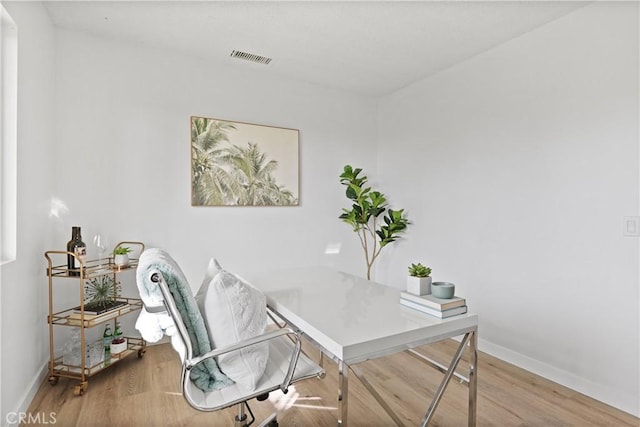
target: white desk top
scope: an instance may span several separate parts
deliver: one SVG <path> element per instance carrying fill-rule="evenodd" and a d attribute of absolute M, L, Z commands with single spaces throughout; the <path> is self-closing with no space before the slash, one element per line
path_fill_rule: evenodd
<path fill-rule="evenodd" d="M 477 326 L 477 315 L 467 314 L 441 319 L 421 313 L 401 305 L 399 290 L 347 274 L 320 267 L 276 271 L 248 277 L 250 282 L 266 294 L 268 307 L 299 328 L 305 334 L 335 356 L 349 364 L 389 354 L 419 345 L 463 334 Z"/>

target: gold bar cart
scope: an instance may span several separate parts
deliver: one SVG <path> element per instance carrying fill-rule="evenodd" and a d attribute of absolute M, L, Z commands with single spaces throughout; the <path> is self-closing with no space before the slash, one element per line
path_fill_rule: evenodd
<path fill-rule="evenodd" d="M 76 379 L 81 382 L 74 387 L 74 395 L 79 396 L 83 395 L 88 386 L 88 378 L 102 371 L 133 354 L 137 354 L 138 358 L 142 358 L 146 350 L 146 342 L 138 337 L 127 337 L 127 349 L 117 354 L 110 354 L 110 358 L 94 363 L 87 359 L 86 330 L 113 321 L 119 317 L 139 311 L 142 307 L 142 301 L 137 298 L 128 298 L 117 296 L 113 301 L 121 301 L 123 305 L 100 314 L 90 314 L 85 312 L 85 296 L 84 287 L 87 280 L 108 275 L 113 277 L 114 295 L 116 295 L 117 275 L 126 270 L 135 269 L 138 264 L 138 258 L 145 248 L 143 242 L 127 241 L 117 243 L 116 248 L 122 245 L 133 247 L 134 257 L 130 258 L 128 266 L 119 266 L 115 264 L 113 256 L 107 258 L 83 261 L 74 253 L 65 251 L 47 251 L 44 255 L 48 263 L 47 272 L 49 287 L 49 311 L 47 319 L 49 327 L 49 348 L 50 352 L 48 381 L 52 385 L 56 385 L 60 377 Z M 62 354 L 56 354 L 54 335 L 54 326 L 76 327 L 80 329 L 80 364 L 74 364 L 66 363 Z M 79 285 L 79 305 L 54 312 L 54 283 L 57 279 L 68 284 L 74 281 Z M 67 267 L 67 256 L 73 256 L 79 268 L 71 269 Z M 55 264 L 61 260 L 65 260 L 63 264 Z"/>

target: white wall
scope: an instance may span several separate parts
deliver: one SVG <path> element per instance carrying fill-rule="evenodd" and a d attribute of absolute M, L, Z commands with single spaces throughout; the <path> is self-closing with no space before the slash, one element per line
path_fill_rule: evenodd
<path fill-rule="evenodd" d="M 56 235 L 60 247 L 69 239 L 71 225 L 82 225 L 84 240 L 92 251 L 91 236 L 97 232 L 105 234 L 114 244 L 116 240 L 141 240 L 152 246 L 163 246 L 178 259 L 193 287 L 198 287 L 210 256 L 218 257 L 223 266 L 240 273 L 298 265 L 324 264 L 359 273 L 350 255 L 358 250 L 357 240 L 337 218 L 345 201 L 338 177 L 345 162 L 354 162 L 375 168 L 376 100 L 287 80 L 268 77 L 256 67 L 230 69 L 220 65 L 162 50 L 110 41 L 60 29 L 57 33 L 56 130 L 57 196 L 68 206 L 69 212 L 57 226 Z M 300 129 L 301 206 L 297 207 L 192 207 L 190 199 L 190 115 L 218 118 Z M 343 242 L 343 257 L 323 255 L 327 244 Z"/>
<path fill-rule="evenodd" d="M 2 2 L 18 26 L 18 155 L 17 184 L 18 195 L 17 244 L 17 260 L 0 268 L 1 285 L 0 290 L 1 341 L 0 370 L 0 425 L 7 423 L 6 413 L 14 411 L 25 410 L 38 386 L 48 352 L 48 336 L 45 317 L 47 288 L 43 253 L 51 243 L 48 213 L 48 207 L 55 177 L 51 161 L 54 153 L 53 125 L 54 71 L 54 31 L 48 16 L 41 3 L 29 2 Z"/>
<path fill-rule="evenodd" d="M 72 225 L 81 225 L 90 251 L 92 235 L 100 231 L 112 241 L 135 238 L 170 250 L 181 263 L 193 286 L 197 287 L 209 256 L 217 256 L 229 269 L 246 272 L 293 265 L 325 264 L 358 274 L 365 274 L 356 238 L 336 217 L 346 204 L 337 177 L 345 162 L 364 167 L 375 185 L 380 183 L 394 205 L 407 208 L 413 224 L 406 239 L 383 254 L 376 279 L 402 288 L 407 263 L 421 261 L 433 266 L 435 279 L 455 281 L 481 319 L 481 347 L 486 350 L 638 415 L 638 239 L 622 237 L 622 216 L 638 214 L 638 83 L 637 4 L 595 4 L 381 100 L 378 112 L 374 100 L 262 75 L 255 66 L 243 72 L 169 52 L 53 29 L 39 2 L 7 5 L 20 30 L 18 261 L 1 269 L 2 349 L 0 373 L 2 415 L 28 404 L 48 356 L 46 322 L 46 295 L 43 250 L 64 248 Z M 189 191 L 189 118 L 191 114 L 301 129 L 301 206 L 294 208 L 192 208 Z M 47 218 L 51 195 L 68 207 L 57 221 Z M 323 253 L 327 243 L 342 243 L 342 255 L 332 257 Z M 22 309 L 26 303 L 34 304 L 34 311 Z"/>
<path fill-rule="evenodd" d="M 48 333 L 45 320 L 47 297 L 44 250 L 64 250 L 72 225 L 80 225 L 90 252 L 92 236 L 99 231 L 113 244 L 121 240 L 138 240 L 170 250 L 181 264 L 193 286 L 198 287 L 209 257 L 216 256 L 228 269 L 244 272 L 297 265 L 326 264 L 345 271 L 360 272 L 352 261 L 358 244 L 337 219 L 344 202 L 338 176 L 345 162 L 355 162 L 367 168 L 375 168 L 376 101 L 300 83 L 269 78 L 252 68 L 240 72 L 165 51 L 153 51 L 144 46 L 132 46 L 59 30 L 54 31 L 41 3 L 8 3 L 7 8 L 19 25 L 19 80 L 18 261 L 2 267 L 2 366 L 0 371 L 2 388 L 2 425 L 8 422 L 5 413 L 25 410 L 40 383 L 48 357 Z M 190 115 L 198 115 L 300 129 L 300 163 L 301 207 L 279 208 L 195 208 L 190 206 Z M 55 295 L 67 299 L 76 297 L 75 286 L 59 286 Z M 324 255 L 327 244 L 342 244 L 342 255 Z M 60 217 L 48 217 L 53 206 Z"/>
<path fill-rule="evenodd" d="M 412 224 L 406 240 L 379 267 L 378 278 L 402 288 L 407 263 L 420 261 L 434 268 L 433 279 L 456 282 L 460 294 L 467 297 L 471 311 L 480 314 L 481 349 L 637 415 L 639 411 L 639 240 L 622 235 L 623 216 L 639 215 L 638 91 L 638 4 L 598 2 L 382 99 L 379 112 L 379 174 L 385 190 L 399 206 L 407 207 Z"/>

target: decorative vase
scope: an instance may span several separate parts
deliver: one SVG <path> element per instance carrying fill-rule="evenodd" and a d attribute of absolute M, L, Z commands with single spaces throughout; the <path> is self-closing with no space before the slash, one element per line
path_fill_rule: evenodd
<path fill-rule="evenodd" d="M 432 279 L 430 276 L 426 277 L 422 277 L 408 276 L 407 281 L 407 292 L 416 295 L 426 295 L 431 293 L 431 287 Z"/>
<path fill-rule="evenodd" d="M 450 299 L 454 297 L 455 293 L 455 284 L 448 282 L 433 282 L 431 288 L 433 296 L 437 298 L 446 299 Z"/>
<path fill-rule="evenodd" d="M 124 267 L 128 266 L 129 262 L 129 258 L 128 254 L 116 254 L 114 257 L 114 263 L 119 267 Z"/>

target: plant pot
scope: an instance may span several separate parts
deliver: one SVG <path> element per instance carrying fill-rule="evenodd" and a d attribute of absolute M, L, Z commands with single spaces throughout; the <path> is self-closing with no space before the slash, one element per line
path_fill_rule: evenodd
<path fill-rule="evenodd" d="M 129 258 L 128 254 L 116 254 L 114 257 L 114 262 L 116 266 L 120 267 L 124 267 L 128 266 L 129 262 Z"/>
<path fill-rule="evenodd" d="M 443 299 L 450 299 L 454 297 L 455 293 L 455 284 L 448 282 L 433 282 L 431 287 L 432 295 L 435 297 Z"/>
<path fill-rule="evenodd" d="M 416 295 L 426 295 L 431 293 L 431 289 L 432 277 L 421 277 L 409 276 L 407 279 L 407 292 Z"/>
<path fill-rule="evenodd" d="M 127 348 L 127 339 L 123 338 L 124 342 L 118 343 L 114 341 L 111 342 L 110 347 L 110 353 L 113 354 L 118 354 L 126 350 Z"/>

